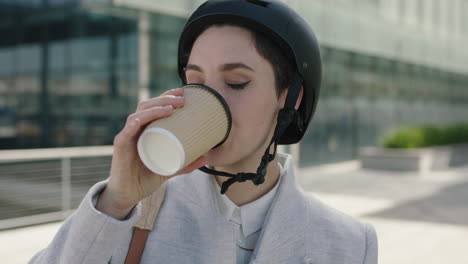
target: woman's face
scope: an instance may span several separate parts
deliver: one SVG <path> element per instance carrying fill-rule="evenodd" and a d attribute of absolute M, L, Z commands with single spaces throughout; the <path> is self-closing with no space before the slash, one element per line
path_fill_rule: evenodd
<path fill-rule="evenodd" d="M 230 107 L 232 118 L 232 128 L 229 136 L 223 145 L 205 154 L 210 165 L 223 167 L 250 160 L 255 155 L 259 153 L 263 154 L 271 139 L 276 123 L 277 112 L 284 106 L 284 94 L 278 99 L 276 93 L 274 73 L 271 64 L 257 52 L 253 37 L 250 32 L 242 28 L 234 26 L 212 26 L 202 33 L 194 43 L 186 69 L 186 78 L 188 83 L 199 83 L 204 84 L 218 91 L 224 98 Z M 258 159 L 254 162 L 258 165 Z"/>

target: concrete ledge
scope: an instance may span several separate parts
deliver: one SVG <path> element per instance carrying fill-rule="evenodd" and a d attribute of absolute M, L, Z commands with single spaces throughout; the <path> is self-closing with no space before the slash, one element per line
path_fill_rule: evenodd
<path fill-rule="evenodd" d="M 113 152 L 113 146 L 87 146 L 85 147 L 78 147 L 56 148 L 25 149 L 11 150 L 0 150 L 0 163 L 3 163 L 21 161 L 46 160 L 54 159 L 73 158 L 93 157 L 100 156 L 111 156 Z"/>
<path fill-rule="evenodd" d="M 72 214 L 75 210 L 67 210 L 69 211 L 64 211 L 48 213 L 28 216 L 8 219 L 0 220 L 0 231 L 7 229 L 10 229 L 19 227 L 23 227 L 33 225 L 42 224 L 55 221 L 63 221 Z"/>
<path fill-rule="evenodd" d="M 445 170 L 451 167 L 468 164 L 468 144 L 458 144 L 456 145 L 442 146 L 438 147 L 414 149 L 391 149 L 372 147 L 365 147 L 360 149 L 359 154 L 362 168 L 381 170 L 400 171 L 418 171 L 422 173 L 432 171 Z"/>

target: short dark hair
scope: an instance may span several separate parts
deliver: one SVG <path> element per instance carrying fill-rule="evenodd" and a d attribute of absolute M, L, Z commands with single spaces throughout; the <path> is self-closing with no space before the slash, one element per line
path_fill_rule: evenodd
<path fill-rule="evenodd" d="M 284 90 L 290 85 L 295 71 L 295 63 L 282 52 L 282 50 L 269 38 L 264 34 L 260 32 L 244 27 L 246 29 L 251 32 L 255 42 L 255 46 L 260 55 L 268 61 L 269 61 L 273 68 L 275 77 L 275 82 L 277 94 L 278 98 Z"/>
<path fill-rule="evenodd" d="M 276 43 L 265 34 L 257 30 L 255 30 L 245 26 L 233 23 L 217 23 L 209 25 L 201 31 L 200 35 L 209 28 L 213 26 L 219 27 L 224 26 L 233 26 L 242 28 L 250 32 L 253 38 L 256 49 L 259 54 L 270 63 L 273 69 L 274 74 L 275 78 L 275 85 L 277 97 L 279 97 L 284 90 L 290 86 L 296 67 L 294 61 L 285 54 L 279 47 Z M 186 54 L 187 58 L 191 54 Z"/>

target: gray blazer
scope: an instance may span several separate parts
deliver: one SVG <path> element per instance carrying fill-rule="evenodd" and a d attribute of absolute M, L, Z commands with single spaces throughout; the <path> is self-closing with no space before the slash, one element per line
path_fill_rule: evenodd
<path fill-rule="evenodd" d="M 361 223 L 350 217 L 330 208 L 314 198 L 306 195 L 295 182 L 292 158 L 287 155 L 280 155 L 280 161 L 287 172 L 281 178 L 277 193 L 268 212 L 256 247 L 249 264 L 299 263 L 329 264 L 377 264 L 377 240 L 375 231 L 370 225 Z M 236 246 L 233 237 L 236 228 L 218 212 L 214 195 L 210 187 L 210 176 L 200 171 L 195 171 L 189 174 L 179 176 L 167 181 L 166 197 L 158 214 L 154 228 L 150 234 L 142 258 L 141 264 L 158 263 L 208 263 L 231 264 L 235 263 Z M 97 211 L 94 207 L 97 195 L 106 186 L 104 181 L 93 186 L 74 215 L 65 222 L 49 246 L 35 256 L 30 263 L 123 263 L 131 240 L 132 228 L 138 219 L 138 209 L 133 211 L 127 219 L 118 221 Z"/>

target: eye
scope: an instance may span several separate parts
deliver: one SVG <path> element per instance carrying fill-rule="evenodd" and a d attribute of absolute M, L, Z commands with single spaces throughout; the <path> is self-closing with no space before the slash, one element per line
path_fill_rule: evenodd
<path fill-rule="evenodd" d="M 185 79 L 188 85 L 188 83 L 197 83 L 201 84 L 205 82 L 204 81 L 203 77 L 198 74 L 193 74 L 193 73 L 191 74 L 186 74 Z"/>
<path fill-rule="evenodd" d="M 251 82 L 249 79 L 249 81 L 242 83 L 227 83 L 228 86 L 234 89 L 239 89 L 239 90 L 244 88 Z"/>

